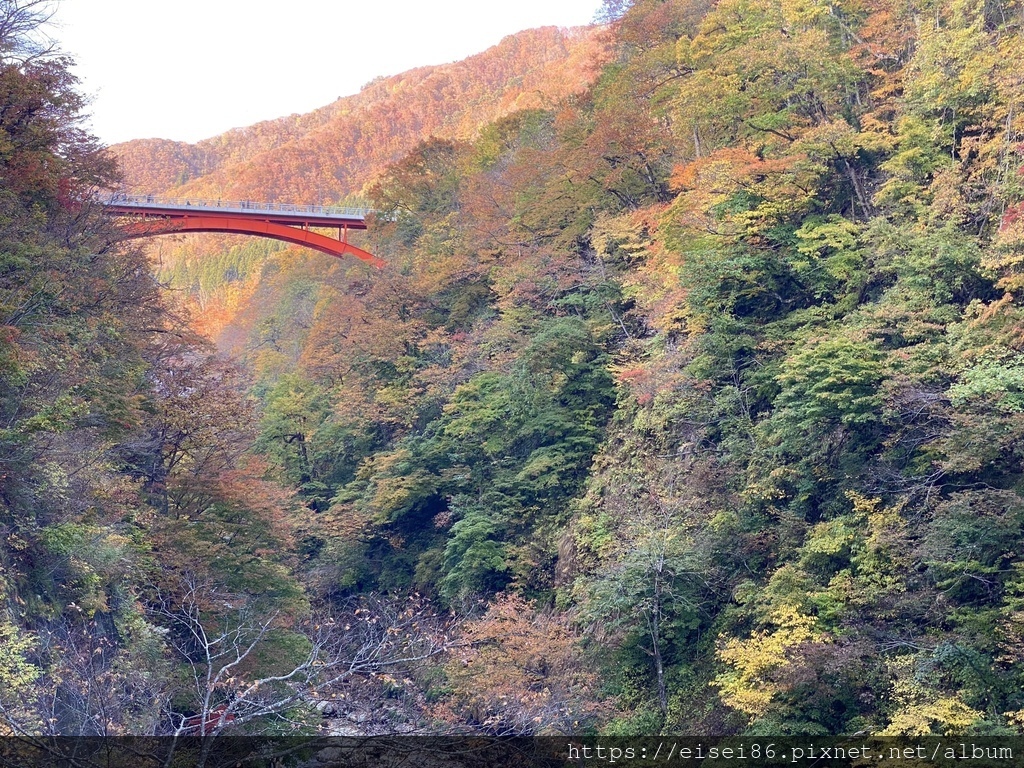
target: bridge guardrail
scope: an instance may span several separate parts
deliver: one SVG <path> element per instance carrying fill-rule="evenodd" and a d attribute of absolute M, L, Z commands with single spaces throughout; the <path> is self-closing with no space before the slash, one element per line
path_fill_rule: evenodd
<path fill-rule="evenodd" d="M 138 195 L 123 193 L 114 193 L 100 196 L 100 201 L 107 205 L 119 205 L 145 207 L 155 206 L 179 209 L 217 209 L 227 211 L 242 211 L 252 213 L 279 213 L 299 215 L 312 215 L 345 219 L 363 219 L 374 210 L 365 208 L 312 205 L 303 206 L 291 204 L 244 201 L 230 201 L 193 198 L 172 198 L 153 195 Z"/>

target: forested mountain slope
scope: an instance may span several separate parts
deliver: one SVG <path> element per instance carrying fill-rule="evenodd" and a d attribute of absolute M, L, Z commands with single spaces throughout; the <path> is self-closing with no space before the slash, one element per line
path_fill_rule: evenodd
<path fill-rule="evenodd" d="M 453 661 L 441 701 L 447 718 L 500 730 L 567 729 L 591 719 L 611 731 L 956 733 L 1018 730 L 1021 722 L 1021 427 L 1020 231 L 1022 118 L 1021 7 L 1016 2 L 828 3 L 763 0 L 636 0 L 613 27 L 617 55 L 586 94 L 551 107 L 515 111 L 466 142 L 437 137 L 418 146 L 369 189 L 374 205 L 391 216 L 370 234 L 375 250 L 393 266 L 378 275 L 290 252 L 272 258 L 233 327 L 265 406 L 259 448 L 314 512 L 303 529 L 309 569 L 325 594 L 417 590 L 460 610 L 503 593 L 471 629 L 487 641 L 462 659 L 490 685 Z M 604 663 L 603 688 L 585 673 L 589 659 Z"/>
<path fill-rule="evenodd" d="M 214 254 L 187 240 L 160 274 L 238 356 L 239 369 L 204 351 L 147 286 L 137 253 L 103 247 L 103 227 L 79 205 L 107 174 L 85 142 L 19 140 L 22 122 L 0 123 L 10 139 L 0 154 L 9 216 L 4 302 L 3 587 L 8 612 L 0 627 L 0 700 L 7 729 L 95 732 L 98 708 L 110 710 L 110 732 L 182 732 L 191 718 L 223 713 L 215 728 L 270 728 L 267 706 L 297 730 L 321 728 L 316 697 L 334 695 L 364 730 L 637 734 L 1020 734 L 1024 726 L 1024 320 L 1019 295 L 1024 284 L 1024 6 L 1017 0 L 932 0 L 916 6 L 882 0 L 609 0 L 611 57 L 587 88 L 558 102 L 530 104 L 459 134 L 427 136 L 361 188 L 333 187 L 337 197 L 362 192 L 379 212 L 366 241 L 389 265 L 381 270 L 304 251 L 249 244 Z M 325 647 L 337 665 L 365 646 L 378 658 L 420 658 L 400 672 L 260 686 Z M 343 159 L 313 131 L 274 150 L 283 190 L 307 190 Z M 206 660 L 191 639 L 197 626 L 219 627 L 257 649 L 238 670 Z M 190 183 L 189 190 L 249 189 L 248 159 Z M 8 57 L 3 72 L 11 100 L 32 104 L 33 68 Z M 190 686 L 198 669 L 222 673 L 216 684 Z M 98 353 L 82 354 L 77 338 L 97 339 Z M 216 295 L 224 316 L 206 322 Z"/>
<path fill-rule="evenodd" d="M 336 201 L 359 190 L 388 163 L 398 159 L 419 141 L 432 136 L 467 140 L 490 121 L 517 109 L 549 106 L 586 88 L 604 62 L 604 32 L 599 28 L 561 29 L 550 27 L 519 32 L 484 52 L 459 62 L 416 69 L 395 76 L 377 78 L 359 92 L 307 114 L 285 117 L 234 130 L 192 145 L 157 139 L 131 141 L 112 148 L 123 169 L 130 189 L 141 192 L 229 199 L 253 199 L 304 204 Z M 329 78 L 331 73 L 308 75 Z"/>

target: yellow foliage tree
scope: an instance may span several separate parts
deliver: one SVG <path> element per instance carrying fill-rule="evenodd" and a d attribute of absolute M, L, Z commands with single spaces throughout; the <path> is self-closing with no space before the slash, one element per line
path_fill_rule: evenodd
<path fill-rule="evenodd" d="M 960 735 L 971 725 L 984 717 L 983 713 L 970 707 L 962 701 L 959 695 L 936 696 L 913 676 L 913 657 L 906 656 L 894 661 L 891 665 L 897 677 L 893 685 L 894 699 L 899 703 L 899 707 L 884 730 L 879 734 L 885 736 L 927 735 L 931 734 Z"/>
<path fill-rule="evenodd" d="M 718 659 L 729 665 L 730 669 L 717 676 L 712 684 L 719 689 L 719 694 L 724 703 L 753 718 L 764 715 L 775 697 L 789 688 L 782 673 L 793 664 L 794 652 L 803 644 L 827 642 L 825 635 L 815 629 L 817 618 L 800 613 L 794 606 L 782 606 L 771 612 L 770 619 L 776 628 L 754 632 L 748 639 L 719 639 L 723 644 L 717 653 Z"/>
<path fill-rule="evenodd" d="M 13 624 L 6 620 L 0 623 L 0 708 L 4 715 L 0 719 L 0 737 L 15 735 L 17 724 L 27 726 L 27 713 L 19 703 L 20 698 L 29 692 L 32 686 L 43 672 L 25 657 L 34 648 L 34 638 L 23 633 Z"/>

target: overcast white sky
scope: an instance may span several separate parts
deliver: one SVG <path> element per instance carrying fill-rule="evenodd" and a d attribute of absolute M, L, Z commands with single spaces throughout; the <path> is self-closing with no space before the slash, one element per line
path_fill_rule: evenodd
<path fill-rule="evenodd" d="M 376 76 L 395 74 L 417 66 L 455 61 L 488 48 L 510 33 L 544 25 L 573 26 L 591 23 L 601 0 L 360 0 L 171 0 L 61 0 L 51 31 L 63 50 L 75 58 L 83 90 L 91 96 L 92 131 L 105 143 L 152 137 L 194 141 L 263 120 L 306 112 L 354 92 Z"/>

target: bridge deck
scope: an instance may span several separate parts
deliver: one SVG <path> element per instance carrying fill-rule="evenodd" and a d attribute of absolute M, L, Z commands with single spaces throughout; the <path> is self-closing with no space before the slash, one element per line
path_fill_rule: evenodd
<path fill-rule="evenodd" d="M 167 198 L 151 195 L 132 195 L 116 193 L 100 199 L 111 213 L 122 215 L 135 215 L 178 218 L 189 216 L 224 216 L 239 217 L 291 226 L 307 226 L 358 230 L 366 228 L 365 218 L 372 211 L 368 209 L 321 206 L 305 206 L 262 202 Z"/>

